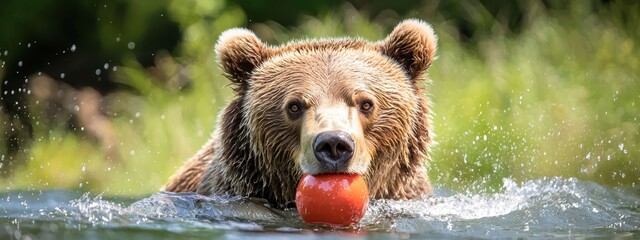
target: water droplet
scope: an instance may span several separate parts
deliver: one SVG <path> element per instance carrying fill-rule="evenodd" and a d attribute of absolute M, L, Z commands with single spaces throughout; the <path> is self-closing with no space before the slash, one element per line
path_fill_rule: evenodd
<path fill-rule="evenodd" d="M 19 61 L 18 64 L 19 67 L 22 67 L 23 66 L 23 62 L 21 61 Z"/>
<path fill-rule="evenodd" d="M 452 231 L 453 229 L 453 224 L 450 219 L 449 221 L 448 219 L 447 223 L 447 227 L 446 225 L 447 230 Z"/>
<path fill-rule="evenodd" d="M 112 71 L 115 71 L 113 72 L 117 71 L 117 67 L 115 65 L 112 69 Z"/>
<path fill-rule="evenodd" d="M 621 151 L 624 150 L 624 143 L 620 143 L 618 146 Z"/>
<path fill-rule="evenodd" d="M 105 63 L 103 67 L 104 67 L 105 70 L 109 68 L 109 64 L 107 63 Z"/>
<path fill-rule="evenodd" d="M 80 107 L 77 105 L 74 106 L 74 111 L 77 112 L 81 111 L 80 110 Z"/>
<path fill-rule="evenodd" d="M 9 52 L 6 50 L 4 52 L 5 57 L 6 56 L 7 56 Z"/>
<path fill-rule="evenodd" d="M 120 37 L 117 37 L 116 40 L 116 42 L 120 42 Z"/>
<path fill-rule="evenodd" d="M 61 73 L 60 76 L 61 79 L 64 79 L 65 77 L 65 73 Z"/>
<path fill-rule="evenodd" d="M 127 45 L 128 49 L 133 50 L 135 47 L 135 43 L 133 42 L 129 42 Z"/>
<path fill-rule="evenodd" d="M 100 69 L 96 69 L 95 74 L 99 76 L 101 74 L 101 70 Z"/>
<path fill-rule="evenodd" d="M 70 49 L 71 52 L 75 52 L 77 48 L 75 44 L 71 46 Z"/>
<path fill-rule="evenodd" d="M 139 113 L 141 112 L 136 112 L 135 115 L 136 118 L 139 118 L 141 114 Z"/>

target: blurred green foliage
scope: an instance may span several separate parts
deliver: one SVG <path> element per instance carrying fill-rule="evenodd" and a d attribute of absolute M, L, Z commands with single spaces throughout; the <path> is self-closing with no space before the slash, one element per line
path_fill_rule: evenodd
<path fill-rule="evenodd" d="M 603 15 L 596 15 L 590 6 L 573 3 L 566 11 L 536 13 L 522 33 L 514 37 L 492 36 L 477 39 L 477 48 L 472 51 L 457 47 L 454 40 L 441 35 L 441 60 L 432 71 L 436 118 L 435 124 L 440 143 L 434 152 L 434 176 L 436 182 L 446 182 L 456 186 L 495 186 L 501 184 L 501 178 L 510 177 L 520 181 L 545 176 L 576 177 L 607 184 L 637 185 L 640 181 L 639 139 L 640 109 L 637 105 L 640 98 L 640 69 L 638 41 L 640 37 L 639 18 L 619 19 L 626 11 L 639 11 L 638 4 L 627 10 L 618 5 L 603 10 Z"/>
<path fill-rule="evenodd" d="M 374 41 L 383 38 L 397 22 L 406 17 L 420 17 L 433 23 L 440 40 L 439 57 L 430 70 L 431 83 L 426 86 L 433 101 L 434 123 L 437 143 L 432 149 L 431 175 L 433 183 L 461 190 L 494 190 L 501 186 L 503 177 L 521 181 L 546 176 L 576 177 L 604 184 L 637 186 L 640 182 L 640 59 L 640 28 L 639 3 L 571 2 L 552 7 L 539 2 L 514 1 L 511 13 L 491 14 L 491 5 L 478 1 L 463 1 L 454 5 L 415 2 L 399 11 L 384 10 L 380 7 L 359 8 L 359 3 L 300 7 L 294 17 L 266 14 L 274 7 L 257 4 L 250 8 L 244 1 L 169 0 L 164 7 L 170 19 L 178 24 L 182 37 L 176 51 L 155 54 L 155 68 L 163 74 L 153 74 L 133 56 L 127 54 L 113 79 L 134 91 L 119 91 L 112 94 L 110 119 L 117 130 L 120 155 L 125 159 L 120 165 L 109 162 L 98 145 L 85 135 L 68 131 L 63 124 L 43 118 L 42 107 L 32 101 L 30 111 L 39 120 L 34 129 L 35 140 L 28 152 L 28 162 L 0 182 L 2 189 L 78 188 L 110 194 L 134 195 L 156 191 L 181 164 L 205 143 L 213 129 L 217 113 L 232 96 L 228 84 L 217 67 L 212 48 L 220 32 L 233 26 L 248 26 L 266 41 L 275 44 L 306 37 L 359 36 Z M 182 87 L 169 87 L 179 78 L 186 78 L 190 83 Z M 460 21 L 474 30 L 461 31 Z M 254 12 L 266 13 L 254 18 Z M 108 32 L 103 38 L 112 38 Z"/>

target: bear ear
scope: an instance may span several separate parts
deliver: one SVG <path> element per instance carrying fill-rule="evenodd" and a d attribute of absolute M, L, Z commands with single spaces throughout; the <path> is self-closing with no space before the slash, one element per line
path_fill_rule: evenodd
<path fill-rule="evenodd" d="M 233 28 L 223 32 L 220 36 L 215 47 L 215 51 L 217 55 L 218 61 L 226 75 L 230 80 L 241 88 L 245 85 L 253 70 L 261 64 L 268 56 L 268 47 L 260 41 L 254 33 L 249 30 L 240 28 Z"/>
<path fill-rule="evenodd" d="M 423 21 L 415 19 L 409 19 L 398 24 L 385 40 L 380 43 L 380 48 L 381 52 L 399 63 L 413 80 L 418 79 L 431 64 L 435 57 L 435 53 L 437 48 L 437 38 L 431 26 Z"/>

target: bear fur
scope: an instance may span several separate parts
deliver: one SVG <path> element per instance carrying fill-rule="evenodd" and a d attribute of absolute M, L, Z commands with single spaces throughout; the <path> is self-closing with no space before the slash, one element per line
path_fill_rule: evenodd
<path fill-rule="evenodd" d="M 196 192 L 203 195 L 228 194 L 264 198 L 277 207 L 294 206 L 296 187 L 303 174 L 315 174 L 331 172 L 357 173 L 363 175 L 372 199 L 409 199 L 431 194 L 432 190 L 427 173 L 429 147 L 432 141 L 429 104 L 424 87 L 426 71 L 434 59 L 438 41 L 430 25 L 420 20 L 409 19 L 398 24 L 386 39 L 376 42 L 353 38 L 314 39 L 291 42 L 277 47 L 266 45 L 249 30 L 236 28 L 222 32 L 215 48 L 219 62 L 227 78 L 231 81 L 236 97 L 219 114 L 217 125 L 212 137 L 195 156 L 188 160 L 178 172 L 171 177 L 164 190 L 174 192 Z M 316 159 L 318 148 L 312 147 L 320 133 L 340 130 L 354 145 L 347 150 L 353 155 L 345 162 L 326 164 Z"/>

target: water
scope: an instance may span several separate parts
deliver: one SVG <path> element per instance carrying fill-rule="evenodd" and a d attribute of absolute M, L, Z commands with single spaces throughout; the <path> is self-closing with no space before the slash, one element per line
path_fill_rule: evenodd
<path fill-rule="evenodd" d="M 593 237 L 639 239 L 640 235 L 640 192 L 636 189 L 613 188 L 574 179 L 545 178 L 518 184 L 509 179 L 505 179 L 503 189 L 496 193 L 475 194 L 467 193 L 455 193 L 442 188 L 436 189 L 436 196 L 413 201 L 396 201 L 384 200 L 372 201 L 362 222 L 356 228 L 342 229 L 333 229 L 321 226 L 308 226 L 302 223 L 294 209 L 280 210 L 270 208 L 258 199 L 223 196 L 204 197 L 192 194 L 158 193 L 143 199 L 110 198 L 67 191 L 16 191 L 0 193 L 0 239 L 167 239 L 186 238 L 190 239 L 241 238 L 266 239 L 317 239 L 354 238 L 360 239 L 421 238 L 582 238 Z"/>

